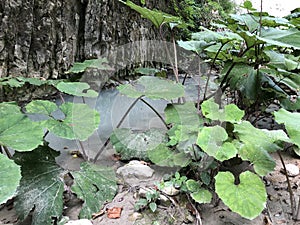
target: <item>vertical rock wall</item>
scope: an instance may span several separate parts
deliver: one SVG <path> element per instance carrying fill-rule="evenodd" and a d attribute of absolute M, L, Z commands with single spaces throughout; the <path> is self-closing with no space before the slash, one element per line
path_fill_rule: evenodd
<path fill-rule="evenodd" d="M 56 78 L 69 68 L 74 62 L 89 58 L 94 58 L 102 54 L 107 50 L 115 46 L 138 40 L 155 39 L 157 31 L 152 27 L 151 23 L 142 18 L 136 13 L 116 0 L 5 0 L 0 1 L 0 77 L 13 76 Z M 147 7 L 152 8 L 153 6 L 167 12 L 167 1 L 153 0 L 147 2 Z"/>

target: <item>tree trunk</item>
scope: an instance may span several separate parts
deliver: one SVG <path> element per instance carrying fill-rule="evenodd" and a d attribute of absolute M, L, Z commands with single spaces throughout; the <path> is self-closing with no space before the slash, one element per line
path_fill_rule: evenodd
<path fill-rule="evenodd" d="M 140 15 L 116 0 L 4 0 L 0 1 L 0 77 L 15 76 L 53 78 L 60 77 L 76 61 L 81 61 L 85 59 L 98 57 L 113 46 L 120 45 L 139 40 L 156 39 L 157 32 L 150 22 L 140 17 Z M 168 1 L 154 0 L 147 0 L 147 7 L 152 8 L 154 6 L 164 11 L 168 8 Z"/>

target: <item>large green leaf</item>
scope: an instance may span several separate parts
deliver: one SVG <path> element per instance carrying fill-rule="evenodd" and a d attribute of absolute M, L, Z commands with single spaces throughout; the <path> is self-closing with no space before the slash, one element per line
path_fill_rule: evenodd
<path fill-rule="evenodd" d="M 15 105 L 7 103 L 0 103 L 0 145 L 7 146 L 19 151 L 29 151 L 35 148 L 42 143 L 44 133 L 40 124 L 40 123 L 32 121 L 20 112 L 20 108 Z"/>
<path fill-rule="evenodd" d="M 165 111 L 166 119 L 166 123 L 170 124 L 185 125 L 190 125 L 199 124 L 200 122 L 199 115 L 197 114 L 197 110 L 194 103 L 192 102 L 187 102 L 183 104 L 168 104 L 164 111 Z"/>
<path fill-rule="evenodd" d="M 193 40 L 187 41 L 183 41 L 179 40 L 181 41 L 177 41 L 177 44 L 181 47 L 189 51 L 193 51 L 199 54 L 206 48 L 210 46 L 215 44 L 215 42 L 209 43 L 208 43 L 204 41 L 197 41 Z"/>
<path fill-rule="evenodd" d="M 199 182 L 194 181 L 196 180 L 190 179 L 186 181 L 186 184 L 188 191 L 192 192 L 190 194 L 191 196 L 196 202 L 201 203 L 208 203 L 211 201 L 212 197 L 212 196 L 211 192 L 206 189 L 202 188 Z"/>
<path fill-rule="evenodd" d="M 111 70 L 111 67 L 107 65 L 108 62 L 106 58 L 100 58 L 98 59 L 94 59 L 86 60 L 83 62 L 82 63 L 78 62 L 74 63 L 74 64 L 71 69 L 66 72 L 68 73 L 79 73 L 83 72 L 88 68 L 94 68 L 102 70 Z"/>
<path fill-rule="evenodd" d="M 293 70 L 300 69 L 300 67 L 299 56 L 298 58 L 294 57 L 291 57 L 290 55 L 278 53 L 278 52 L 270 50 L 266 51 L 264 51 L 269 58 L 270 59 L 269 66 L 273 66 L 273 67 L 289 71 Z"/>
<path fill-rule="evenodd" d="M 147 154 L 150 160 L 155 164 L 160 166 L 171 167 L 178 167 L 176 166 L 182 167 L 186 167 L 191 161 L 189 157 L 183 152 L 179 152 L 175 150 L 172 150 L 165 145 L 167 144 L 159 144 L 158 146 L 153 149 L 149 150 L 148 150 Z"/>
<path fill-rule="evenodd" d="M 223 202 L 233 211 L 238 213 L 242 216 L 248 219 L 253 219 L 261 213 L 265 206 L 267 198 L 267 195 L 264 184 L 260 178 L 256 175 L 248 171 L 245 172 L 241 173 L 239 177 L 240 183 L 236 185 L 234 176 L 229 172 L 219 172 L 215 177 L 216 182 L 215 184 L 216 192 Z"/>
<path fill-rule="evenodd" d="M 245 161 L 250 161 L 253 165 L 255 172 L 261 176 L 265 176 L 266 175 L 270 172 L 274 170 L 276 163 L 273 158 L 269 155 L 269 153 L 259 146 L 255 146 L 250 144 L 245 144 L 247 145 L 241 145 L 241 147 L 238 152 L 241 158 Z"/>
<path fill-rule="evenodd" d="M 123 160 L 129 160 L 133 158 L 136 158 L 144 160 L 148 160 L 147 151 L 151 150 L 157 147 L 161 143 L 165 141 L 165 131 L 157 129 L 152 129 L 147 131 L 141 132 L 134 132 L 129 129 L 125 128 L 121 128 L 119 129 L 115 129 L 110 138 L 111 142 L 118 153 L 120 153 Z"/>
<path fill-rule="evenodd" d="M 290 142 L 290 140 L 285 133 L 281 130 L 273 130 L 259 129 L 254 127 L 250 122 L 246 121 L 242 121 L 241 123 L 237 124 L 234 125 L 234 132 L 236 132 L 237 133 L 240 140 L 247 145 L 251 145 L 256 146 L 259 148 L 257 149 L 262 149 L 268 152 L 273 152 L 281 149 L 281 146 L 278 146 L 278 143 L 283 142 Z"/>
<path fill-rule="evenodd" d="M 211 192 L 206 189 L 202 188 L 200 189 L 196 192 L 194 192 L 190 194 L 191 196 L 196 202 L 201 204 L 202 203 L 210 203 L 212 198 L 212 196 Z"/>
<path fill-rule="evenodd" d="M 82 82 L 61 82 L 57 84 L 56 87 L 58 90 L 67 94 L 75 96 L 90 97 L 94 98 L 98 96 L 98 93 L 95 91 L 90 89 L 90 85 L 86 83 Z"/>
<path fill-rule="evenodd" d="M 73 192 L 77 195 L 77 197 L 84 201 L 83 206 L 78 217 L 82 218 L 86 218 L 90 219 L 93 213 L 99 212 L 105 202 L 112 200 L 116 193 L 117 189 L 116 179 L 114 171 L 112 168 L 103 167 L 85 162 L 81 164 L 81 171 L 71 172 L 71 173 L 74 178 L 74 183 L 71 188 Z"/>
<path fill-rule="evenodd" d="M 28 104 L 26 105 L 26 109 L 27 113 L 42 114 L 50 116 L 51 114 L 52 113 L 58 109 L 58 106 L 53 102 L 45 100 L 33 100 Z"/>
<path fill-rule="evenodd" d="M 197 137 L 199 129 L 203 123 L 200 119 L 195 106 L 193 102 L 187 102 L 183 104 L 168 104 L 165 109 L 166 123 L 173 125 L 172 129 L 169 130 L 168 133 L 170 139 L 169 144 L 172 145 L 181 144 L 177 147 L 186 146 L 190 146 L 196 142 Z"/>
<path fill-rule="evenodd" d="M 230 72 L 228 77 L 228 81 L 232 89 L 241 91 L 241 92 L 245 98 L 254 101 L 257 99 L 259 92 L 257 87 L 261 85 L 260 82 L 259 77 L 260 77 L 256 70 L 244 63 L 237 63 Z M 230 63 L 226 64 L 222 72 L 222 74 L 226 74 L 228 70 L 232 65 L 233 64 Z"/>
<path fill-rule="evenodd" d="M 225 141 L 229 138 L 225 129 L 219 126 L 214 126 L 212 127 L 206 127 L 202 128 L 198 135 L 197 142 L 196 142 L 202 149 L 205 152 L 209 155 L 212 156 L 218 160 L 223 161 L 235 157 L 238 151 L 234 145 L 234 144 L 230 142 Z"/>
<path fill-rule="evenodd" d="M 19 218 L 22 222 L 32 211 L 32 225 L 51 225 L 56 217 L 58 220 L 61 216 L 63 211 L 63 198 L 64 184 L 61 177 L 63 170 L 56 164 L 55 159 L 59 154 L 59 153 L 47 147 L 40 147 L 31 152 L 21 153 L 17 153 L 14 155 L 14 159 L 17 164 L 21 165 L 22 171 L 22 178 L 17 191 L 17 196 L 15 200 L 15 207 Z"/>
<path fill-rule="evenodd" d="M 262 29 L 262 33 L 261 37 L 258 37 L 259 39 L 264 41 L 269 44 L 284 47 L 288 47 L 296 49 L 300 49 L 300 37 L 299 39 L 300 34 L 300 30 L 295 28 L 287 29 L 267 28 L 269 29 Z"/>
<path fill-rule="evenodd" d="M 136 11 L 141 14 L 141 16 L 149 20 L 158 28 L 164 23 L 175 23 L 180 25 L 184 25 L 179 17 L 174 16 L 155 9 L 153 10 L 148 9 L 137 5 L 131 1 L 127 0 L 126 2 L 124 1 L 119 0 L 119 2 L 120 2 L 127 5 L 128 6 L 132 9 Z"/>
<path fill-rule="evenodd" d="M 249 30 L 251 33 L 257 29 L 258 29 L 259 25 L 259 17 L 254 17 L 253 15 L 247 14 L 242 14 L 240 15 L 236 14 L 232 14 L 231 13 L 230 18 L 228 21 L 231 23 L 238 23 L 240 25 L 245 26 L 248 28 L 244 30 Z"/>
<path fill-rule="evenodd" d="M 6 85 L 12 87 L 21 87 L 26 83 L 37 86 L 46 85 L 55 86 L 56 84 L 57 83 L 61 81 L 57 80 L 50 80 L 52 79 L 44 80 L 39 78 L 29 77 L 30 78 L 24 77 L 4 77 L 0 78 L 0 84 L 2 85 Z"/>
<path fill-rule="evenodd" d="M 20 167 L 11 160 L 6 157 L 5 155 L 1 154 L 0 155 L 0 169 L 1 167 L 0 174 L 0 204 L 4 203 L 11 198 L 15 196 L 16 190 L 19 184 L 21 177 L 21 172 Z"/>
<path fill-rule="evenodd" d="M 56 135 L 63 138 L 72 139 L 78 139 L 82 141 L 86 140 L 93 132 L 97 129 L 100 122 L 100 117 L 99 113 L 95 110 L 90 108 L 88 105 L 84 104 L 76 103 L 77 104 L 71 103 L 64 103 L 59 107 L 63 114 L 64 114 L 65 118 L 61 120 L 57 120 L 53 118 L 51 118 L 45 122 L 45 126 L 52 132 Z"/>
<path fill-rule="evenodd" d="M 174 82 L 169 80 L 164 79 L 157 77 L 147 76 L 143 76 L 141 77 L 131 84 L 119 85 L 118 89 L 121 93 L 129 97 L 133 98 L 137 98 L 141 96 L 145 96 L 151 99 L 162 99 L 171 100 L 176 98 L 183 97 L 184 93 L 184 89 L 183 85 Z"/>
<path fill-rule="evenodd" d="M 228 122 L 235 123 L 240 122 L 244 115 L 244 111 L 239 109 L 235 104 L 230 104 L 225 106 L 224 109 L 220 109 L 218 104 L 216 103 L 211 99 L 204 101 L 201 105 L 201 110 L 204 116 L 212 120 L 226 121 Z"/>
<path fill-rule="evenodd" d="M 276 122 L 284 124 L 290 138 L 293 142 L 295 144 L 300 148 L 300 113 L 293 112 L 293 113 L 290 112 L 284 109 L 280 109 L 279 111 L 275 112 L 274 113 Z"/>

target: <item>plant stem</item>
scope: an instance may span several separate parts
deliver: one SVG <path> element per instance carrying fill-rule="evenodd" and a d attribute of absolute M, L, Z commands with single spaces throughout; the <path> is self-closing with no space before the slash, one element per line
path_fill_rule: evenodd
<path fill-rule="evenodd" d="M 129 107 L 117 125 L 116 128 L 119 128 L 131 110 L 136 104 L 143 96 L 138 97 L 140 98 L 135 99 L 135 100 Z M 95 164 L 97 160 L 100 155 L 108 144 L 110 140 L 110 138 L 108 138 L 101 148 L 96 155 L 93 161 Z"/>
<path fill-rule="evenodd" d="M 9 159 L 12 159 L 12 156 L 9 151 L 7 147 L 5 146 L 1 146 L 4 150 L 6 154 Z"/>
<path fill-rule="evenodd" d="M 78 140 L 79 143 L 82 151 L 84 160 L 90 161 L 89 160 L 89 158 L 88 158 L 84 147 L 82 141 Z"/>
<path fill-rule="evenodd" d="M 190 204 L 194 210 L 194 213 L 195 211 L 197 221 L 196 222 L 197 225 L 202 225 L 201 215 L 200 214 L 198 210 L 194 204 L 192 202 L 190 197 L 188 193 L 186 193 L 186 195 Z"/>
<path fill-rule="evenodd" d="M 157 111 L 153 106 L 143 99 L 141 97 L 140 100 L 150 108 L 160 119 L 164 124 L 165 125 L 168 130 L 169 128 L 167 124 L 163 118 Z"/>
<path fill-rule="evenodd" d="M 65 104 L 65 101 L 61 93 L 62 92 L 59 92 L 59 96 L 63 104 L 64 102 Z"/>
<path fill-rule="evenodd" d="M 294 220 L 295 218 L 295 201 L 293 193 L 289 179 L 286 168 L 284 161 L 280 152 L 278 150 L 277 152 L 280 158 L 280 160 L 283 166 L 285 177 L 286 175 L 286 178 L 288 186 L 288 190 L 290 197 L 291 206 L 292 212 L 292 216 Z"/>
<path fill-rule="evenodd" d="M 159 33 L 162 40 L 164 44 L 165 49 L 169 59 L 170 63 L 172 67 L 173 72 L 175 76 L 176 82 L 179 83 L 178 70 L 177 60 L 177 56 L 176 45 L 175 40 L 173 34 L 172 37 L 174 49 L 175 65 L 174 64 L 171 59 L 170 51 L 169 50 L 166 44 L 166 42 L 163 36 L 162 31 L 162 25 L 163 27 L 164 23 L 162 23 L 159 30 L 160 31 Z"/>
<path fill-rule="evenodd" d="M 210 67 L 210 68 L 207 79 L 205 86 L 204 94 L 203 99 L 207 98 L 206 97 L 208 86 L 210 78 L 212 71 L 212 69 L 215 63 L 218 56 L 222 49 L 229 41 L 228 41 L 224 43 L 223 42 L 220 48 L 218 50 L 214 58 Z"/>
<path fill-rule="evenodd" d="M 300 206 L 300 196 L 298 196 L 298 203 L 296 215 L 294 219 L 298 221 L 300 220 L 299 216 Z"/>
<path fill-rule="evenodd" d="M 174 59 L 175 63 L 174 68 L 174 72 L 177 84 L 178 82 L 179 84 L 179 79 L 178 66 L 177 57 L 177 53 L 175 39 L 172 31 L 173 50 L 174 48 Z"/>
<path fill-rule="evenodd" d="M 199 62 L 198 67 L 199 79 L 197 91 L 197 108 L 196 106 L 197 110 L 197 113 L 200 114 L 200 98 L 201 90 L 200 81 L 201 83 L 200 76 L 201 72 L 200 63 L 200 59 Z"/>
<path fill-rule="evenodd" d="M 49 131 L 48 128 L 43 137 L 43 139 L 44 141 L 46 137 L 49 133 Z"/>

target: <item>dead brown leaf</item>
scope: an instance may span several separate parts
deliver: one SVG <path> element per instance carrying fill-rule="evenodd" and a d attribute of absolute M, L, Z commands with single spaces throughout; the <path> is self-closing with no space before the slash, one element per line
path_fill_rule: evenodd
<path fill-rule="evenodd" d="M 114 208 L 107 209 L 107 217 L 111 219 L 116 219 L 121 217 L 121 212 L 123 208 L 121 207 L 112 207 Z"/>

